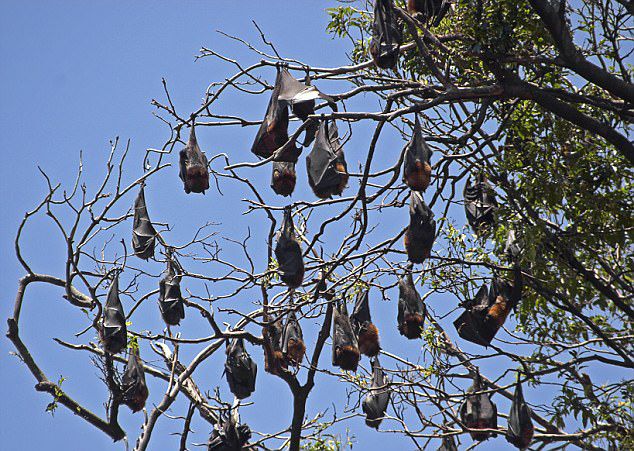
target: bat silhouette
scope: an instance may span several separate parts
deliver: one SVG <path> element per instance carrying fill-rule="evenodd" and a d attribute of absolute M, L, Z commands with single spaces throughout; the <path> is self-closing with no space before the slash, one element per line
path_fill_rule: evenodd
<path fill-rule="evenodd" d="M 117 271 L 111 284 L 108 291 L 106 303 L 104 307 L 102 326 L 100 332 L 100 336 L 104 350 L 112 354 L 116 354 L 122 351 L 127 345 L 127 335 L 126 320 L 122 305 L 119 296 L 119 275 Z"/>
<path fill-rule="evenodd" d="M 408 12 L 413 15 L 414 15 L 423 22 L 431 25 L 432 26 L 438 26 L 448 11 L 451 5 L 450 0 L 408 0 L 407 5 Z"/>
<path fill-rule="evenodd" d="M 374 9 L 374 16 L 372 30 L 372 38 L 370 44 L 370 53 L 375 64 L 382 69 L 391 69 L 395 67 L 397 63 L 399 54 L 399 47 L 402 41 L 402 29 L 396 17 L 392 0 L 375 0 Z"/>
<path fill-rule="evenodd" d="M 136 256 L 142 259 L 147 260 L 154 256 L 155 244 L 155 238 L 157 233 L 152 224 L 147 211 L 144 189 L 144 184 L 142 184 L 134 204 L 133 234 L 132 239 L 132 245 Z"/>
<path fill-rule="evenodd" d="M 257 366 L 245 348 L 243 338 L 235 338 L 227 341 L 226 352 L 225 373 L 230 390 L 239 399 L 243 399 L 249 397 L 255 390 L 257 371 Z"/>
<path fill-rule="evenodd" d="M 484 390 L 480 374 L 477 372 L 473 380 L 473 384 L 467 391 L 467 396 L 460 409 L 460 414 L 461 420 L 466 428 L 473 430 L 469 432 L 472 438 L 477 441 L 482 441 L 497 435 L 496 433 L 481 431 L 477 431 L 483 429 L 497 429 L 497 410 L 496 406 L 491 400 L 489 395 L 485 393 L 478 393 Z"/>
<path fill-rule="evenodd" d="M 390 398 L 389 381 L 379 364 L 378 357 L 375 357 L 372 363 L 373 373 L 371 386 L 369 391 L 362 403 L 362 409 L 366 416 L 366 425 L 378 430 L 387 409 Z"/>
<path fill-rule="evenodd" d="M 192 119 L 192 126 L 190 132 L 189 140 L 187 146 L 181 150 L 179 154 L 180 158 L 180 167 L 179 176 L 184 184 L 184 189 L 187 194 L 191 192 L 204 194 L 205 190 L 209 189 L 209 182 L 208 161 L 206 156 L 201 150 L 197 142 L 195 132 L 194 119 Z"/>
<path fill-rule="evenodd" d="M 507 431 L 505 436 L 508 442 L 512 444 L 519 449 L 524 449 L 528 447 L 532 440 L 534 432 L 534 427 L 531 418 L 531 411 L 524 399 L 521 385 L 519 381 L 519 375 L 508 419 L 508 424 Z"/>
<path fill-rule="evenodd" d="M 411 140 L 408 142 L 405 153 L 403 180 L 412 191 L 425 191 L 430 184 L 432 171 L 430 163 L 430 159 L 433 152 L 429 147 L 423 137 L 418 115 L 416 115 L 414 129 Z"/>
<path fill-rule="evenodd" d="M 333 329 L 332 334 L 333 346 L 332 344 L 333 353 L 332 357 L 333 361 L 333 365 L 339 367 L 344 370 L 356 371 L 360 356 L 357 340 L 353 331 L 347 311 L 346 305 L 344 301 L 337 301 L 333 309 Z"/>
<path fill-rule="evenodd" d="M 422 335 L 422 331 L 426 309 L 424 304 L 414 285 L 411 273 L 408 272 L 400 278 L 398 282 L 399 291 L 398 310 L 398 329 L 400 334 L 410 339 L 420 338 Z"/>
<path fill-rule="evenodd" d="M 313 191 L 316 196 L 323 199 L 332 197 L 332 195 L 341 195 L 347 185 L 348 179 L 347 166 L 342 146 L 339 141 L 338 132 L 335 122 L 331 122 L 327 119 L 323 119 L 320 123 L 312 150 L 306 159 L 309 183 Z"/>
<path fill-rule="evenodd" d="M 284 217 L 282 225 L 278 235 L 278 240 L 274 251 L 278 264 L 278 270 L 282 281 L 290 288 L 297 288 L 302 284 L 304 276 L 304 267 L 302 251 L 299 243 L 296 238 L 291 208 L 287 207 L 284 212 Z"/>
<path fill-rule="evenodd" d="M 239 424 L 239 416 L 236 408 L 234 407 L 232 413 L 220 417 L 218 422 L 214 427 L 208 443 L 208 451 L 239 451 L 243 449 L 251 437 L 251 430 L 247 425 Z"/>
<path fill-rule="evenodd" d="M 404 243 L 408 258 L 412 263 L 422 263 L 430 256 L 436 233 L 436 223 L 433 212 L 425 203 L 420 193 L 415 191 L 411 191 L 409 208 L 410 218 L 410 222 L 404 236 Z"/>
<path fill-rule="evenodd" d="M 273 162 L 272 167 L 272 175 L 271 186 L 275 193 L 282 196 L 289 196 L 293 193 L 296 183 L 296 178 L 295 163 L 289 162 Z"/>
<path fill-rule="evenodd" d="M 302 330 L 294 312 L 292 310 L 288 313 L 282 333 L 282 353 L 287 364 L 293 366 L 299 366 L 303 359 L 306 349 L 303 338 Z"/>
<path fill-rule="evenodd" d="M 287 369 L 287 364 L 282 351 L 282 339 L 283 327 L 279 319 L 264 326 L 263 331 L 264 345 L 265 371 L 266 371 L 272 374 L 279 374 Z"/>
<path fill-rule="evenodd" d="M 464 202 L 466 217 L 468 222 L 476 234 L 481 234 L 486 232 L 493 224 L 495 220 L 495 214 L 498 207 L 495 193 L 488 182 L 484 173 L 480 172 L 476 176 L 474 181 L 472 182 L 471 178 L 468 180 L 464 189 Z"/>
<path fill-rule="evenodd" d="M 143 364 L 140 358 L 138 346 L 135 346 L 130 350 L 125 370 L 121 380 L 123 399 L 122 403 L 128 406 L 133 412 L 137 412 L 143 409 L 147 400 L 149 393 L 145 378 Z"/>
<path fill-rule="evenodd" d="M 369 288 L 358 293 L 353 311 L 350 316 L 350 320 L 358 342 L 360 352 L 369 357 L 374 357 L 380 352 L 379 334 L 376 326 L 372 322 L 369 305 Z"/>
<path fill-rule="evenodd" d="M 179 325 L 181 320 L 185 318 L 184 303 L 180 288 L 180 275 L 176 273 L 172 261 L 168 257 L 167 269 L 167 273 L 163 279 L 159 282 L 159 309 L 165 323 L 169 325 Z"/>

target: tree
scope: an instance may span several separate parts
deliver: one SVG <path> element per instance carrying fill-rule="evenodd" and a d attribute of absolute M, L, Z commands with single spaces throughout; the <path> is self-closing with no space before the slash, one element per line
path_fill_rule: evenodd
<path fill-rule="evenodd" d="M 127 434 L 118 424 L 119 407 L 129 403 L 130 372 L 124 374 L 125 354 L 105 352 L 97 338 L 84 333 L 73 343 L 58 341 L 61 346 L 93 354 L 110 394 L 105 416 L 91 412 L 39 369 L 35 354 L 20 338 L 21 308 L 34 282 L 62 288 L 64 300 L 86 313 L 86 331 L 103 334 L 109 295 L 120 297 L 126 322 L 112 325 L 115 336 L 126 326 L 128 356 L 139 350 L 147 377 L 164 381 L 160 390 L 151 392 L 152 406 L 134 447 L 146 450 L 156 424 L 179 397 L 191 403 L 183 413 L 182 444 L 186 446 L 194 414 L 213 426 L 234 412 L 224 381 L 213 381 L 222 389 L 206 395 L 200 385 L 201 365 L 223 353 L 226 342 L 242 338 L 260 369 L 257 386 L 261 391 L 279 377 L 292 393 L 292 419 L 285 429 L 254 434 L 249 443 L 255 446 L 319 449 L 343 445 L 343 439 L 328 435 L 360 410 L 361 399 L 370 392 L 370 366 L 364 358 L 358 372 L 334 370 L 329 362 L 333 313 L 369 290 L 374 322 L 383 326 L 377 312 L 389 312 L 396 324 L 399 277 L 410 273 L 426 307 L 419 356 L 404 355 L 385 345 L 380 357 L 392 398 L 381 430 L 406 435 L 419 449 L 455 439 L 466 447 L 475 428 L 461 415 L 461 406 L 475 395 L 490 395 L 500 414 L 498 433 L 504 436 L 516 378 L 522 382 L 535 427 L 534 444 L 541 445 L 626 449 L 632 445 L 632 344 L 631 123 L 634 97 L 630 68 L 632 6 L 627 2 L 588 2 L 580 6 L 534 0 L 523 2 L 458 2 L 439 23 L 422 12 L 411 15 L 400 2 L 392 12 L 405 30 L 396 70 L 378 70 L 370 57 L 372 5 L 360 2 L 331 9 L 330 33 L 351 39 L 350 66 L 328 68 L 288 59 L 262 33 L 263 51 L 244 41 L 262 60 L 249 66 L 204 47 L 199 58 L 216 58 L 238 69 L 231 79 L 211 84 L 198 110 L 184 113 L 176 109 L 165 82 L 165 100 L 153 102 L 170 132 L 166 144 L 143 155 L 143 173 L 135 174 L 117 140 L 113 143 L 102 185 L 92 192 L 82 184 L 82 165 L 69 191 L 51 182 L 43 200 L 25 216 L 16 236 L 16 254 L 26 273 L 20 281 L 7 335 L 37 382 L 36 389 L 51 394 L 51 411 L 62 405 L 118 441 Z M 294 111 L 291 135 L 275 142 L 280 150 L 262 160 L 232 148 L 215 156 L 202 138 L 211 177 L 208 195 L 244 199 L 247 222 L 223 228 L 208 222 L 184 242 L 161 217 L 135 217 L 141 248 L 156 240 L 156 254 L 145 263 L 129 249 L 133 216 L 144 209 L 131 198 L 145 185 L 150 214 L 161 176 L 168 176 L 195 123 L 196 131 L 251 126 L 253 136 L 261 121 L 247 118 L 223 98 L 234 96 L 269 98 L 273 69 L 286 70 L 325 93 L 314 112 Z M 360 156 L 359 170 L 349 163 L 349 185 L 339 197 L 314 200 L 299 161 L 296 194 L 289 202 L 253 179 L 326 122 L 338 124 L 346 155 Z M 409 141 L 416 131 L 416 117 L 432 154 L 432 182 L 422 197 L 436 215 L 436 235 L 431 255 L 421 264 L 409 264 L 401 240 L 408 232 L 410 191 L 400 179 Z M 476 299 L 484 283 L 503 299 L 521 298 L 514 312 L 487 348 L 464 340 L 451 324 Z M 20 246 L 30 220 L 41 213 L 50 217 L 66 246 L 65 265 L 46 274 L 32 269 Z M 208 325 L 209 333 L 190 339 L 184 326 L 171 325 L 159 333 L 146 330 L 147 318 L 132 314 L 156 298 L 179 301 L 173 286 L 180 283 L 187 318 L 199 313 Z M 282 217 L 288 205 L 296 227 L 292 229 L 301 246 L 306 273 L 300 286 L 288 289 L 282 259 L 275 251 Z M 307 350 L 296 372 L 292 361 L 275 363 L 274 324 L 290 317 L 292 312 L 303 327 Z M 350 394 L 336 405 L 345 413 L 307 415 L 319 380 L 340 379 Z M 463 194 L 463 188 L 486 176 L 498 200 L 465 224 L 461 204 L 482 192 Z M 381 340 L 397 335 L 397 328 L 380 327 Z M 401 138 L 403 150 L 386 147 L 392 135 Z M 165 363 L 163 370 L 150 362 L 151 348 Z M 473 394 L 465 391 L 478 374 L 483 378 Z M 539 388 L 552 402 L 532 402 Z M 314 141 L 324 144 L 325 127 Z M 192 204 L 192 193 L 181 202 Z"/>

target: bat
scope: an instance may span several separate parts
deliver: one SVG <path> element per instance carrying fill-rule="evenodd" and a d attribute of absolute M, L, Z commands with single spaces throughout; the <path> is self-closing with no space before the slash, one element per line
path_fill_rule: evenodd
<path fill-rule="evenodd" d="M 127 335 L 126 320 L 122 305 L 119 296 L 118 272 L 117 271 L 110 286 L 103 312 L 103 320 L 100 332 L 100 337 L 105 351 L 115 355 L 120 352 L 127 346 Z"/>
<path fill-rule="evenodd" d="M 208 161 L 206 156 L 201 150 L 197 142 L 195 132 L 194 121 L 192 118 L 192 125 L 187 146 L 180 151 L 180 167 L 179 176 L 184 184 L 184 189 L 187 194 L 191 192 L 204 194 L 205 190 L 209 189 L 209 182 Z"/>
<path fill-rule="evenodd" d="M 332 344 L 333 353 L 332 358 L 333 366 L 339 367 L 344 370 L 356 371 L 360 357 L 360 354 L 356 337 L 352 329 L 345 302 L 339 300 L 335 305 L 333 311 L 333 327 L 332 334 L 333 346 Z"/>
<path fill-rule="evenodd" d="M 304 265 L 302 251 L 298 240 L 296 239 L 291 208 L 287 207 L 284 212 L 284 219 L 278 236 L 278 240 L 274 251 L 278 264 L 278 270 L 282 281 L 290 288 L 297 288 L 302 284 L 304 276 Z"/>
<path fill-rule="evenodd" d="M 347 166 L 342 146 L 339 141 L 338 132 L 335 122 L 331 123 L 326 119 L 321 121 L 311 152 L 306 159 L 309 183 L 310 186 L 316 196 L 323 199 L 330 198 L 334 195 L 341 195 L 347 184 L 348 180 Z"/>
<path fill-rule="evenodd" d="M 511 310 L 514 306 L 513 291 L 513 287 L 507 282 L 502 279 L 495 277 L 492 282 L 489 294 L 489 309 L 485 318 L 485 322 L 486 336 L 491 335 L 491 339 L 502 326 Z"/>
<path fill-rule="evenodd" d="M 294 312 L 292 310 L 287 314 L 286 322 L 282 331 L 282 352 L 287 365 L 298 367 L 303 360 L 306 349 L 303 338 L 302 330 Z"/>
<path fill-rule="evenodd" d="M 382 69 L 393 69 L 397 64 L 399 53 L 399 47 L 402 42 L 402 30 L 394 12 L 394 8 L 392 0 L 375 0 L 374 9 L 374 16 L 372 30 L 372 38 L 370 44 L 370 53 L 376 66 Z"/>
<path fill-rule="evenodd" d="M 466 217 L 468 222 L 476 234 L 481 234 L 486 232 L 488 228 L 493 225 L 498 206 L 495 193 L 488 182 L 484 173 L 481 172 L 476 175 L 474 183 L 470 177 L 464 189 L 464 202 Z"/>
<path fill-rule="evenodd" d="M 366 356 L 371 357 L 378 355 L 380 348 L 378 328 L 372 322 L 369 305 L 369 289 L 361 291 L 357 295 L 355 305 L 352 313 L 350 319 L 353 329 L 356 335 L 359 347 L 359 351 Z"/>
<path fill-rule="evenodd" d="M 144 184 L 142 184 L 134 205 L 134 212 L 133 229 L 132 244 L 135 255 L 143 260 L 147 260 L 154 256 L 156 231 L 153 226 L 149 217 L 147 210 L 144 191 Z"/>
<path fill-rule="evenodd" d="M 289 196 L 293 193 L 296 183 L 296 178 L 295 163 L 289 162 L 273 162 L 271 186 L 275 193 L 282 196 Z"/>
<path fill-rule="evenodd" d="M 423 137 L 418 115 L 416 115 L 414 129 L 411 140 L 408 142 L 405 153 L 403 180 L 412 191 L 425 191 L 430 184 L 432 171 L 430 163 L 430 159 L 433 152 L 429 147 Z"/>
<path fill-rule="evenodd" d="M 497 429 L 497 410 L 496 406 L 491 400 L 489 395 L 485 393 L 477 393 L 485 390 L 480 376 L 477 372 L 473 380 L 473 384 L 467 391 L 467 396 L 460 408 L 460 414 L 461 420 L 465 427 L 473 430 L 469 432 L 473 440 L 480 441 L 485 440 L 492 436 L 496 436 L 496 433 L 477 431 L 483 429 Z"/>
<path fill-rule="evenodd" d="M 398 310 L 398 329 L 400 334 L 410 339 L 416 339 L 422 337 L 422 331 L 426 309 L 419 294 L 415 288 L 411 273 L 408 272 L 400 278 L 398 282 L 399 291 Z"/>
<path fill-rule="evenodd" d="M 184 303 L 180 288 L 180 275 L 176 274 L 172 262 L 168 258 L 167 273 L 163 279 L 159 283 L 159 308 L 164 322 L 168 325 L 179 325 L 181 320 L 185 318 Z"/>
<path fill-rule="evenodd" d="M 265 371 L 266 371 L 272 374 L 279 374 L 283 371 L 287 370 L 287 364 L 282 351 L 282 339 L 283 327 L 279 319 L 274 322 L 265 325 L 263 329 L 265 366 Z"/>
<path fill-rule="evenodd" d="M 389 381 L 379 364 L 378 357 L 375 357 L 372 363 L 372 382 L 368 393 L 362 403 L 362 409 L 366 416 L 366 425 L 377 430 L 385 414 L 390 398 Z"/>
<path fill-rule="evenodd" d="M 450 436 L 445 436 L 442 438 L 442 442 L 441 446 L 436 450 L 438 451 L 458 451 L 458 449 L 455 443 L 454 439 L 452 435 L 448 435 Z"/>
<path fill-rule="evenodd" d="M 275 157 L 276 161 L 296 162 L 301 150 L 296 147 L 295 142 L 287 143 L 289 139 L 288 133 L 289 115 L 287 102 L 279 99 L 282 86 L 283 71 L 278 66 L 276 79 L 274 87 L 267 109 L 265 116 L 257 133 L 251 149 L 251 152 L 260 157 L 267 158 L 272 157 L 279 148 L 280 150 L 279 154 Z"/>
<path fill-rule="evenodd" d="M 422 263 L 430 256 L 436 233 L 436 223 L 433 212 L 425 203 L 420 193 L 415 191 L 411 191 L 409 208 L 410 218 L 410 222 L 404 236 L 404 243 L 408 258 L 412 263 Z"/>
<path fill-rule="evenodd" d="M 139 355 L 138 345 L 130 350 L 125 370 L 121 379 L 122 397 L 122 403 L 128 406 L 133 412 L 137 412 L 143 409 L 149 394 L 148 388 L 146 383 L 143 365 Z"/>
<path fill-rule="evenodd" d="M 239 451 L 243 449 L 251 437 L 251 430 L 247 425 L 239 424 L 239 415 L 235 407 L 231 414 L 221 416 L 217 424 L 215 425 L 207 445 L 209 451 Z"/>
<path fill-rule="evenodd" d="M 245 348 L 243 338 L 235 338 L 227 341 L 226 352 L 225 373 L 230 390 L 238 399 L 243 399 L 249 397 L 255 390 L 257 371 L 257 366 Z"/>
<path fill-rule="evenodd" d="M 450 0 L 407 0 L 407 6 L 408 12 L 412 15 L 418 15 L 422 22 L 427 23 L 431 23 L 432 26 L 438 26 L 448 11 L 451 5 Z"/>
<path fill-rule="evenodd" d="M 486 338 L 488 335 L 485 330 L 485 321 L 490 306 L 489 299 L 489 292 L 488 287 L 485 283 L 478 291 L 475 297 L 465 302 L 465 311 L 454 321 L 454 325 L 460 337 L 473 343 L 488 346 L 491 342 Z"/>
<path fill-rule="evenodd" d="M 531 418 L 531 411 L 524 399 L 521 385 L 519 381 L 519 376 L 511 407 L 508 419 L 508 424 L 507 431 L 505 436 L 507 441 L 519 449 L 524 449 L 528 447 L 532 440 L 534 432 L 534 427 Z"/>
<path fill-rule="evenodd" d="M 335 111 L 337 110 L 336 105 L 333 98 L 322 93 L 314 86 L 310 85 L 310 79 L 308 73 L 306 77 L 306 84 L 303 83 L 291 76 L 286 67 L 282 67 L 280 71 L 281 75 L 281 85 L 278 100 L 287 102 L 290 106 L 293 114 L 303 121 L 307 120 L 309 115 L 315 114 L 315 100 L 319 98 L 327 101 L 331 108 Z M 306 128 L 303 146 L 306 147 L 313 141 L 317 128 L 317 122 L 314 121 Z"/>

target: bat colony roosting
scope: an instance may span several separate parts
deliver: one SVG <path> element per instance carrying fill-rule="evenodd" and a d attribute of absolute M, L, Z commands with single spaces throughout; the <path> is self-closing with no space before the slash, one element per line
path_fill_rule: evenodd
<path fill-rule="evenodd" d="M 322 99 L 336 112 L 336 102 L 311 84 L 307 75 L 305 84 L 291 76 L 286 67 L 280 65 L 268 107 L 251 149 L 252 153 L 272 162 L 271 188 L 280 196 L 291 196 L 297 183 L 296 164 L 303 147 L 313 146 L 306 159 L 308 183 L 315 195 L 323 200 L 343 193 L 348 181 L 347 165 L 335 121 L 327 118 L 314 119 L 316 100 Z M 424 139 L 418 115 L 416 115 L 411 138 L 405 150 L 402 181 L 410 188 L 409 223 L 404 234 L 404 247 L 411 266 L 398 280 L 399 290 L 397 324 L 399 333 L 410 340 L 421 338 L 426 315 L 426 307 L 416 289 L 411 270 L 414 264 L 420 264 L 430 257 L 436 234 L 435 216 L 422 197 L 432 179 L 431 150 Z M 362 405 L 368 427 L 378 429 L 390 402 L 390 382 L 379 363 L 379 332 L 371 319 L 369 289 L 358 291 L 352 315 L 348 315 L 346 301 L 327 288 L 324 280 L 317 286 L 318 295 L 333 304 L 332 331 L 332 365 L 348 371 L 356 371 L 362 353 L 372 359 L 372 382 Z M 462 306 L 466 309 L 454 324 L 459 336 L 478 345 L 488 346 L 512 310 L 521 299 L 521 272 L 517 270 L 512 284 L 496 275 L 489 286 L 485 283 L 473 298 Z M 263 344 L 266 372 L 280 374 L 302 363 L 306 350 L 301 327 L 294 310 L 285 316 L 273 319 L 263 328 Z M 460 422 L 474 440 L 481 441 L 495 435 L 497 428 L 497 409 L 480 375 L 476 373 L 460 410 Z M 391 0 L 376 0 L 374 8 L 373 35 L 369 50 L 378 68 L 392 68 L 396 64 L 402 39 L 402 31 Z M 292 290 L 302 285 L 305 272 L 302 249 L 295 230 L 292 211 L 289 205 L 285 210 L 274 250 L 279 278 Z M 479 172 L 469 179 L 464 190 L 465 217 L 475 233 L 481 235 L 494 223 L 497 206 L 495 192 L 483 173 Z M 239 399 L 247 398 L 255 391 L 257 367 L 246 349 L 242 338 L 227 340 L 225 372 L 230 391 Z M 119 297 L 118 276 L 116 271 L 111 283 L 100 326 L 100 335 L 104 351 L 113 354 L 121 353 L 127 346 L 126 319 Z M 204 193 L 209 187 L 208 159 L 198 145 L 192 116 L 189 141 L 180 154 L 180 175 L 186 193 Z M 160 282 L 159 308 L 166 325 L 177 326 L 185 315 L 180 286 L 181 274 L 168 249 L 166 275 Z M 123 402 L 135 413 L 144 407 L 148 392 L 137 346 L 132 348 L 122 379 Z M 148 217 L 143 184 L 134 205 L 133 247 L 136 257 L 146 260 L 154 256 L 157 233 Z M 252 434 L 248 426 L 240 425 L 236 408 L 217 423 L 208 443 L 209 450 L 239 450 L 246 444 Z M 507 440 L 518 448 L 528 447 L 533 435 L 530 410 L 524 400 L 521 387 L 518 382 L 508 421 Z M 447 11 L 449 3 L 439 0 L 408 0 L 408 9 L 417 19 L 433 25 L 438 24 Z M 288 137 L 289 109 L 305 126 L 303 143 Z M 520 251 L 511 233 L 506 252 L 515 260 Z M 441 450 L 456 450 L 453 436 L 443 437 Z"/>

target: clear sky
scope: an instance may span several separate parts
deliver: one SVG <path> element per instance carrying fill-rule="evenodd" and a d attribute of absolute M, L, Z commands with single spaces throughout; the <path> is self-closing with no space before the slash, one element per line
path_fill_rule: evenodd
<path fill-rule="evenodd" d="M 258 59 L 251 53 L 215 32 L 219 29 L 253 41 L 258 39 L 250 19 L 256 20 L 285 56 L 298 57 L 317 66 L 334 66 L 346 63 L 347 41 L 333 40 L 325 34 L 326 6 L 335 6 L 335 1 L 127 1 L 1 1 L 0 8 L 0 141 L 5 163 L 0 168 L 3 197 L 0 219 L 1 291 L 0 317 L 10 316 L 17 280 L 24 273 L 14 258 L 13 239 L 21 216 L 38 202 L 46 187 L 37 169 L 38 164 L 56 180 L 71 183 L 80 149 L 84 152 L 88 183 L 95 184 L 111 138 L 131 139 L 131 154 L 137 161 L 145 148 L 160 146 L 167 138 L 165 126 L 153 116 L 152 98 L 163 98 L 161 80 L 165 76 L 180 112 L 194 111 L 210 82 L 220 80 L 234 70 L 216 61 L 193 61 L 202 45 L 248 62 Z M 43 411 L 51 398 L 32 389 L 35 381 L 18 359 L 10 355 L 10 342 L 0 339 L 0 397 L 0 442 L 5 450 L 93 450 L 124 449 L 122 444 L 113 445 L 107 437 L 60 407 L 53 417 Z M 70 340 L 86 321 L 61 298 L 61 291 L 33 287 L 23 311 L 23 337 L 51 379 L 64 375 L 67 392 L 103 414 L 104 389 L 88 356 L 61 349 L 50 338 L 61 337 Z M 253 350 L 261 363 L 254 406 L 242 409 L 242 419 L 268 432 L 283 428 L 290 420 L 289 392 L 282 382 L 264 372 L 258 350 Z M 50 222 L 36 221 L 25 249 L 37 271 L 59 273 L 62 246 L 51 234 Z M 210 153 L 243 149 L 246 160 L 255 129 L 237 129 L 215 133 L 206 130 L 199 134 L 204 150 Z M 364 426 L 361 417 L 346 423 L 358 441 L 355 449 L 412 449 L 411 442 L 391 434 L 380 434 Z M 394 326 L 395 300 L 377 308 L 384 346 L 415 356 L 419 345 L 402 341 Z M 198 206 L 210 215 L 197 221 L 213 220 L 231 224 L 230 205 L 209 195 L 191 200 L 193 208 L 181 213 L 188 216 Z M 319 407 L 331 407 L 332 396 L 344 396 L 346 387 L 321 377 L 309 400 L 309 416 Z M 163 207 L 156 206 L 157 194 L 148 193 L 149 210 L 166 215 L 182 201 L 182 189 L 173 167 L 163 182 L 177 197 L 164 199 Z M 167 434 L 181 430 L 181 422 L 170 422 L 162 418 L 150 448 L 156 450 L 175 449 L 178 438 Z M 207 391 L 218 385 L 226 392 L 226 382 L 220 379 L 222 360 L 216 359 L 206 366 L 198 384 Z M 142 417 L 122 411 L 122 424 L 135 438 Z M 195 442 L 204 442 L 210 430 L 203 422 L 196 422 Z M 190 332 L 188 318 L 183 325 L 184 335 L 206 334 L 192 320 Z M 262 116 L 268 96 L 261 96 L 249 117 Z M 508 449 L 502 437 L 487 443 L 482 449 Z M 152 383 L 149 403 L 160 401 L 161 385 Z M 310 353 L 316 329 L 308 325 L 305 330 Z M 268 188 L 268 173 L 258 172 L 253 179 Z M 154 304 L 145 311 L 157 319 Z M 330 359 L 330 350 L 326 348 L 324 364 Z M 177 402 L 181 415 L 186 405 Z M 145 357 L 154 359 L 146 346 Z"/>

